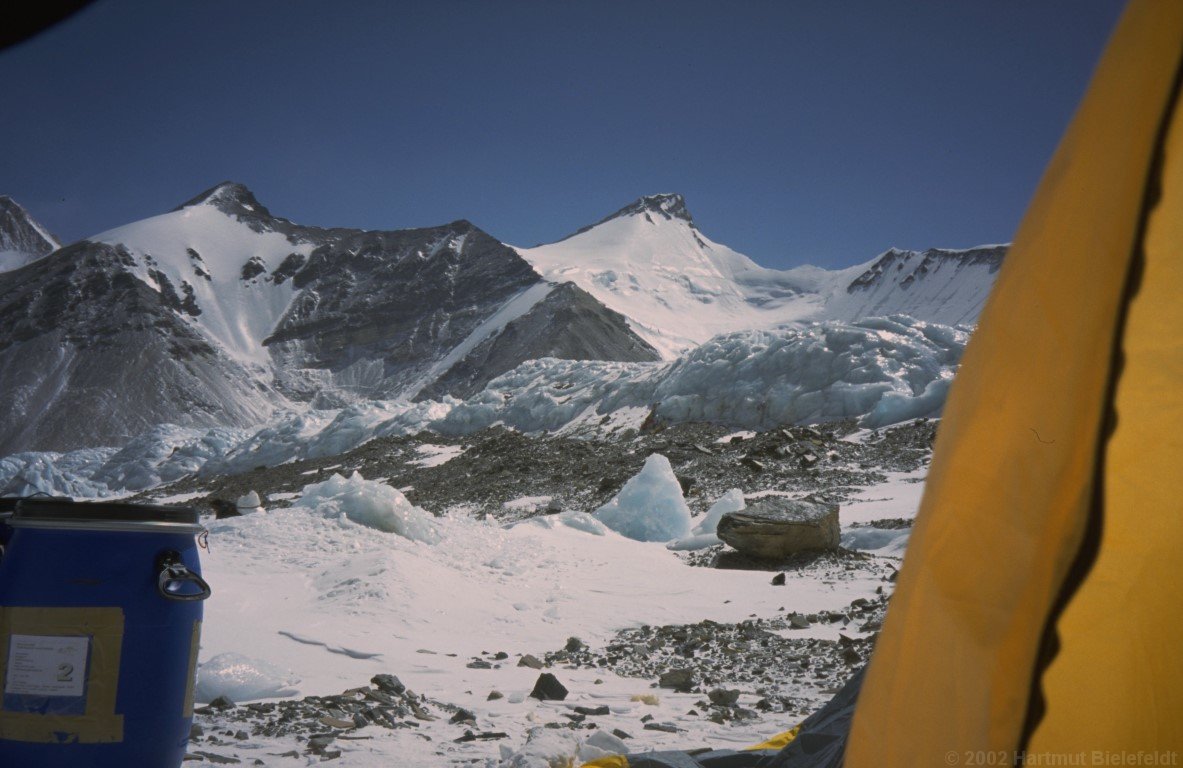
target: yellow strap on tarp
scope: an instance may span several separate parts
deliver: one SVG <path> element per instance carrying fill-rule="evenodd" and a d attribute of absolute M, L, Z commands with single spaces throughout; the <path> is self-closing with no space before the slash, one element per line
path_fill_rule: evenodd
<path fill-rule="evenodd" d="M 800 730 L 800 724 L 791 729 L 777 734 L 758 744 L 742 748 L 742 751 L 779 750 L 784 748 L 795 739 Z M 628 756 L 616 755 L 596 759 L 583 764 L 581 768 L 629 768 Z"/>
<path fill-rule="evenodd" d="M 780 733 L 759 744 L 743 748 L 743 751 L 774 750 L 782 749 L 794 740 L 799 732 L 801 726 L 799 725 L 790 730 Z"/>
<path fill-rule="evenodd" d="M 621 755 L 615 755 L 598 758 L 592 761 L 583 764 L 581 768 L 629 768 L 628 757 Z"/>

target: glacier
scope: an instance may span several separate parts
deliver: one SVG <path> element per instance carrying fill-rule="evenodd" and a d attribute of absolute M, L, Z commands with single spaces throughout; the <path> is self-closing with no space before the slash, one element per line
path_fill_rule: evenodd
<path fill-rule="evenodd" d="M 200 428 L 159 425 L 119 448 L 90 448 L 67 452 L 24 452 L 0 459 L 0 494 L 17 495 L 43 493 L 81 498 L 106 498 L 130 494 L 192 475 L 239 474 L 259 467 L 340 454 L 377 437 L 413 434 L 424 430 L 460 437 L 498 424 L 525 433 L 556 432 L 604 436 L 614 430 L 640 427 L 648 417 L 664 423 L 711 422 L 746 430 L 854 418 L 864 427 L 878 427 L 910 419 L 938 415 L 972 329 L 968 326 L 947 326 L 897 315 L 851 322 L 825 321 L 792 324 L 783 328 L 724 333 L 671 362 L 637 363 L 543 359 L 527 361 L 492 381 L 481 392 L 465 400 L 449 397 L 423 401 L 387 400 L 358 403 L 343 408 L 286 413 L 255 428 Z"/>

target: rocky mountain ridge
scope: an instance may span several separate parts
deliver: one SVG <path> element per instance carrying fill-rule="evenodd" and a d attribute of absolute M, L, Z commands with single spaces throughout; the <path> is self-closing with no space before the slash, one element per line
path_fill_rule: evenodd
<path fill-rule="evenodd" d="M 242 185 L 228 183 L 216 186 L 173 211 L 109 231 L 54 252 L 38 269 L 0 275 L 0 390 L 11 394 L 0 411 L 0 453 L 121 443 L 156 423 L 245 426 L 304 403 L 327 408 L 372 398 L 412 398 L 427 389 L 438 395 L 471 393 L 492 378 L 539 354 L 626 361 L 653 360 L 658 356 L 619 317 L 573 286 L 562 290 L 541 278 L 517 253 L 464 220 L 433 228 L 384 232 L 306 227 L 274 216 Z"/>
<path fill-rule="evenodd" d="M 8 271 L 19 268 L 39 259 L 60 247 L 60 243 L 21 206 L 8 196 L 0 195 L 0 271 Z"/>

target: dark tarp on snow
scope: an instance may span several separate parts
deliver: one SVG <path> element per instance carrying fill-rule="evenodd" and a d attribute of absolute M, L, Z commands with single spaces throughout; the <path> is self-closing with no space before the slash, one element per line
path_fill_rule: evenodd
<path fill-rule="evenodd" d="M 795 738 L 784 748 L 777 750 L 764 749 L 737 751 L 731 750 L 715 750 L 693 754 L 683 751 L 653 752 L 626 756 L 622 762 L 613 763 L 624 768 L 841 768 L 847 736 L 864 673 L 861 669 L 824 707 L 813 714 L 802 723 Z M 593 761 L 589 766 L 601 765 L 600 761 Z"/>

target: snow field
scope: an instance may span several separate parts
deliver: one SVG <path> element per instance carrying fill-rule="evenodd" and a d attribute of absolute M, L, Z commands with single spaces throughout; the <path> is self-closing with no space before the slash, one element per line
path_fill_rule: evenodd
<path fill-rule="evenodd" d="M 601 729 L 622 728 L 633 735 L 629 749 L 686 747 L 704 743 L 736 747 L 757 742 L 787 723 L 720 726 L 684 715 L 702 695 L 650 689 L 650 681 L 620 677 L 601 669 L 550 669 L 571 692 L 564 702 L 540 702 L 528 697 L 539 671 L 515 666 L 520 654 L 557 650 L 573 635 L 594 647 L 607 643 L 618 629 L 634 626 L 693 623 L 707 619 L 728 623 L 790 611 L 809 613 L 840 609 L 859 597 L 872 598 L 881 580 L 857 571 L 839 580 L 792 572 L 785 587 L 771 586 L 768 572 L 692 568 L 661 543 L 641 542 L 617 534 L 583 512 L 536 517 L 507 527 L 456 515 L 435 520 L 438 539 L 431 544 L 372 527 L 382 517 L 351 514 L 385 499 L 397 505 L 396 490 L 356 475 L 309 486 L 294 507 L 210 522 L 210 551 L 203 555 L 204 574 L 215 590 L 207 605 L 200 659 L 201 696 L 235 692 L 239 701 L 276 694 L 283 687 L 301 696 L 337 694 L 384 672 L 396 674 L 412 690 L 472 711 L 481 729 L 509 732 L 510 741 L 455 745 L 456 727 L 439 720 L 413 730 L 362 729 L 367 740 L 339 742 L 343 766 L 386 767 L 396 755 L 404 766 L 436 766 L 462 759 L 483 758 L 488 766 L 531 768 L 595 756 L 590 732 L 535 732 L 525 745 L 521 736 L 577 706 L 609 706 L 612 715 L 596 719 Z M 920 485 L 903 475 L 868 490 L 854 509 L 854 521 L 913 515 Z M 268 750 L 267 765 L 303 765 L 306 758 L 280 759 L 286 743 L 258 738 L 242 749 Z M 672 734 L 641 730 L 638 720 L 645 713 L 689 731 Z M 836 639 L 840 628 L 819 623 L 793 636 Z M 502 650 L 510 656 L 490 669 L 468 668 L 467 662 Z M 633 700 L 643 694 L 657 694 L 656 705 Z M 732 507 L 739 502 L 731 491 L 719 503 Z M 491 690 L 503 692 L 504 699 L 487 701 Z M 709 512 L 698 528 L 709 527 Z"/>

